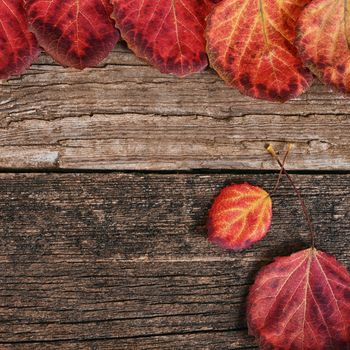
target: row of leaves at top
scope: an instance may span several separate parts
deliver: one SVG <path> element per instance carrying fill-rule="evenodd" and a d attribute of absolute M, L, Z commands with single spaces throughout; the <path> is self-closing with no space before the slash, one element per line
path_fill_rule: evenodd
<path fill-rule="evenodd" d="M 121 36 L 136 55 L 146 60 L 162 72 L 183 76 L 204 70 L 209 63 L 226 82 L 244 94 L 258 98 L 275 101 L 284 101 L 300 95 L 311 85 L 314 75 L 335 89 L 344 93 L 350 92 L 350 13 L 341 1 L 325 0 L 134 0 L 0 0 L 0 80 L 23 73 L 39 55 L 39 46 L 62 65 L 81 69 L 97 65 L 109 54 Z"/>

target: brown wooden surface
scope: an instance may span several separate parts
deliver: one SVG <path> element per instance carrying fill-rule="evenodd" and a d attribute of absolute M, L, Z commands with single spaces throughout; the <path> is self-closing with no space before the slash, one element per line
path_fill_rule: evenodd
<path fill-rule="evenodd" d="M 101 169 L 129 170 L 142 169 L 150 170 L 209 169 L 274 169 L 275 165 L 264 151 L 265 142 L 273 142 L 279 148 L 286 142 L 295 142 L 295 148 L 289 164 L 290 169 L 309 170 L 350 170 L 350 150 L 348 146 L 350 135 L 350 99 L 331 92 L 317 81 L 309 91 L 296 100 L 283 104 L 274 104 L 245 97 L 225 85 L 212 70 L 183 79 L 161 74 L 138 59 L 120 43 L 117 48 L 100 67 L 81 72 L 60 67 L 43 54 L 38 62 L 23 76 L 0 84 L 0 168 Z"/>
<path fill-rule="evenodd" d="M 280 190 L 274 197 L 274 216 L 272 228 L 267 237 L 247 251 L 236 253 L 226 252 L 210 245 L 206 240 L 205 223 L 208 209 L 214 197 L 225 184 L 245 180 L 262 186 L 268 190 L 274 186 L 276 175 L 189 174 L 4 174 L 0 176 L 0 264 L 0 349 L 256 349 L 256 343 L 247 334 L 245 319 L 245 297 L 258 269 L 277 255 L 288 254 L 308 246 L 309 240 L 299 206 L 288 183 L 284 181 Z M 350 175 L 299 175 L 293 177 L 303 189 L 317 228 L 317 247 L 332 254 L 349 267 L 350 262 L 349 233 L 350 200 L 349 191 Z"/>
<path fill-rule="evenodd" d="M 276 173 L 260 173 L 277 167 L 264 150 L 265 143 L 272 142 L 278 150 L 284 149 L 287 141 L 295 144 L 288 162 L 288 169 L 303 170 L 295 178 L 305 194 L 317 227 L 317 246 L 333 254 L 349 268 L 350 168 L 350 99 L 333 93 L 317 82 L 305 95 L 285 104 L 274 104 L 250 99 L 227 87 L 211 70 L 183 79 L 163 75 L 136 58 L 121 43 L 100 67 L 79 72 L 60 67 L 44 54 L 25 75 L 0 83 L 0 198 L 0 350 L 95 349 L 101 350 L 257 349 L 257 345 L 247 333 L 245 318 L 245 298 L 257 271 L 276 256 L 288 254 L 308 246 L 308 235 L 298 203 L 286 181 L 274 198 L 274 216 L 272 229 L 266 238 L 247 251 L 236 253 L 226 252 L 207 244 L 205 226 L 208 209 L 214 197 L 226 183 L 247 181 L 272 190 Z M 109 174 L 99 170 L 119 170 Z M 192 170 L 187 173 L 174 173 L 180 170 Z M 85 168 L 92 173 L 80 173 Z"/>

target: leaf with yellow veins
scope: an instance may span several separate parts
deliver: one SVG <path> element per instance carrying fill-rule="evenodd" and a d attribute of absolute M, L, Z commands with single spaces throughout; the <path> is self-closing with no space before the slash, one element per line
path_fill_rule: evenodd
<path fill-rule="evenodd" d="M 204 70 L 208 64 L 208 59 L 205 50 L 205 40 L 204 33 L 207 15 L 217 1 L 203 0 L 111 0 L 114 10 L 112 16 L 121 32 L 122 36 L 132 51 L 138 56 L 146 60 L 153 66 L 157 68 L 163 73 L 172 74 L 183 77 Z"/>
<path fill-rule="evenodd" d="M 295 37 L 296 22 L 308 0 L 223 0 L 214 9 L 208 18 L 208 25 L 206 33 L 207 41 L 207 51 L 211 65 L 228 84 L 238 88 L 241 93 L 257 98 L 274 101 L 286 101 L 301 94 L 308 88 L 312 81 L 312 74 L 303 65 L 293 44 Z"/>
<path fill-rule="evenodd" d="M 215 200 L 209 212 L 208 230 L 209 234 L 209 241 L 226 249 L 239 250 L 247 248 L 265 236 L 271 225 L 272 211 L 272 203 L 271 198 L 267 192 L 260 188 L 246 183 L 229 186 L 223 189 Z"/>
<path fill-rule="evenodd" d="M 297 29 L 298 34 L 296 42 L 299 54 L 305 65 L 307 65 L 318 78 L 335 89 L 344 93 L 350 93 L 350 0 L 314 0 L 305 9 L 299 19 Z"/>

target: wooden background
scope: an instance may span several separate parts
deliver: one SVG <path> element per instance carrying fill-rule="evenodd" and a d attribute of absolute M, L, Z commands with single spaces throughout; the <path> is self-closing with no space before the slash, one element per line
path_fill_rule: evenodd
<path fill-rule="evenodd" d="M 300 208 L 287 181 L 283 182 L 280 191 L 274 195 L 274 216 L 272 228 L 266 238 L 247 251 L 236 253 L 226 252 L 210 245 L 206 239 L 206 216 L 214 197 L 225 184 L 246 181 L 272 190 L 276 179 L 276 167 L 263 147 L 270 142 L 282 152 L 287 142 L 294 142 L 294 147 L 288 165 L 310 208 L 317 230 L 317 247 L 333 254 L 349 268 L 350 262 L 349 240 L 350 196 L 350 99 L 333 93 L 316 81 L 310 92 L 286 104 L 273 104 L 248 98 L 227 87 L 211 70 L 183 79 L 163 75 L 136 58 L 121 43 L 100 67 L 79 72 L 60 67 L 45 55 L 24 75 L 0 84 L 0 349 L 199 349 L 257 349 L 257 345 L 247 333 L 245 318 L 245 299 L 256 272 L 277 255 L 286 255 L 309 246 L 309 239 Z"/>

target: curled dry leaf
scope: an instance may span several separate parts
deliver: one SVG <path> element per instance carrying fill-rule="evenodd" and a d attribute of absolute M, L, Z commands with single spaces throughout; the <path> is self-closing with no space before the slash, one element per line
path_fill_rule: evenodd
<path fill-rule="evenodd" d="M 207 35 L 207 51 L 211 65 L 228 84 L 236 87 L 244 94 L 257 98 L 275 101 L 285 101 L 301 94 L 308 88 L 312 80 L 312 75 L 303 65 L 293 44 L 295 37 L 296 22 L 304 6 L 310 0 L 258 0 L 254 1 L 248 0 L 223 0 L 214 9 L 208 18 Z"/>
<path fill-rule="evenodd" d="M 40 51 L 34 36 L 29 31 L 22 0 L 0 0 L 0 79 L 6 79 L 13 75 L 18 75 L 23 73 L 39 55 Z"/>
<path fill-rule="evenodd" d="M 225 249 L 240 250 L 248 247 L 265 236 L 271 225 L 272 211 L 272 203 L 271 198 L 268 193 L 261 188 L 245 183 L 243 184 L 237 184 L 225 187 L 214 201 L 209 213 L 208 227 L 209 241 Z"/>
<path fill-rule="evenodd" d="M 313 0 L 303 12 L 298 22 L 298 34 L 296 42 L 300 56 L 304 62 L 320 80 L 338 90 L 345 93 L 350 93 L 350 3 L 347 1 L 323 0 Z"/>
<path fill-rule="evenodd" d="M 260 271 L 249 293 L 247 310 L 248 326 L 250 333 L 258 338 L 262 349 L 328 350 L 345 350 L 350 349 L 350 276 L 347 270 L 334 257 L 312 248 L 295 253 L 288 257 L 280 257 Z"/>
<path fill-rule="evenodd" d="M 119 35 L 110 16 L 112 8 L 108 0 L 26 0 L 26 7 L 31 28 L 39 42 L 39 45 L 59 63 L 65 66 L 69 66 L 81 69 L 93 66 L 101 62 L 109 53 L 112 50 L 119 39 Z"/>
<path fill-rule="evenodd" d="M 205 40 L 204 35 L 205 19 L 213 5 L 207 0 L 159 0 L 155 2 L 154 0 L 111 0 L 114 7 L 113 16 L 120 31 L 122 36 L 127 42 L 130 49 L 134 51 L 136 55 L 146 60 L 152 65 L 158 68 L 161 72 L 174 74 L 180 76 L 185 76 L 195 72 L 201 71 L 208 65 L 207 56 L 205 50 Z"/>

